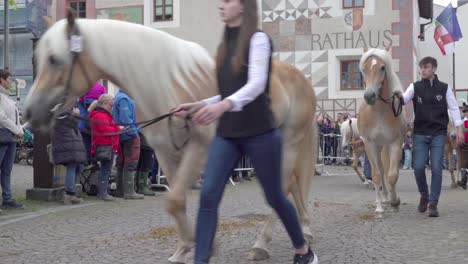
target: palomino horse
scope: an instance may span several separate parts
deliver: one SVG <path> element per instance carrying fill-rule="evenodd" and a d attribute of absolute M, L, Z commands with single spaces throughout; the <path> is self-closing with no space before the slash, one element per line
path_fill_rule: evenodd
<path fill-rule="evenodd" d="M 93 83 L 100 79 L 107 79 L 115 83 L 133 97 L 139 110 L 139 120 L 147 120 L 167 113 L 180 104 L 200 100 L 216 95 L 217 90 L 214 60 L 205 49 L 197 44 L 180 39 L 163 32 L 140 25 L 112 20 L 75 19 L 70 13 L 67 19 L 54 23 L 41 38 L 35 51 L 37 60 L 38 74 L 26 101 L 26 116 L 34 127 L 51 128 L 53 117 L 58 113 L 50 110 L 64 102 L 63 110 L 74 104 L 77 97 L 87 92 Z M 289 64 L 281 62 L 274 62 L 272 70 L 270 90 L 272 106 L 278 126 L 282 129 L 284 143 L 283 170 L 285 190 L 293 196 L 305 236 L 311 237 L 310 222 L 307 204 L 311 181 L 315 168 L 317 139 L 316 138 L 317 129 L 314 120 L 316 104 L 315 92 L 301 72 Z M 170 262 L 185 263 L 185 254 L 193 248 L 194 238 L 193 226 L 186 215 L 186 194 L 194 181 L 200 177 L 206 160 L 208 147 L 215 132 L 215 124 L 205 127 L 195 125 L 189 122 L 190 130 L 184 129 L 185 121 L 180 119 L 173 119 L 173 129 L 169 132 L 169 122 L 161 122 L 142 130 L 148 141 L 158 153 L 158 158 L 167 176 L 171 189 L 167 196 L 167 211 L 175 218 L 179 241 L 176 251 L 169 259 Z M 259 236 L 250 257 L 255 259 L 268 257 L 267 244 L 272 238 L 273 216 Z M 180 144 L 190 138 L 181 151 L 177 150 L 170 141 Z"/>
<path fill-rule="evenodd" d="M 452 181 L 451 187 L 454 188 L 458 187 L 457 182 L 458 178 L 459 180 L 460 172 L 460 166 L 461 162 L 457 162 L 457 171 L 456 175 L 454 172 L 455 168 L 454 155 L 454 150 L 456 151 L 458 159 L 460 156 L 459 148 L 456 142 L 456 137 L 457 131 L 454 125 L 452 118 L 449 116 L 449 122 L 447 128 L 447 135 L 445 144 L 444 149 L 445 158 L 448 160 L 448 169 L 450 173 Z"/>
<path fill-rule="evenodd" d="M 390 204 L 397 210 L 399 206 L 400 200 L 396 193 L 396 184 L 398 180 L 399 172 L 399 165 L 401 157 L 403 140 L 406 132 L 406 125 L 405 114 L 400 103 L 404 103 L 398 97 L 402 92 L 401 84 L 396 74 L 392 68 L 391 58 L 389 54 L 386 50 L 372 49 L 364 53 L 360 61 L 360 67 L 366 86 L 366 90 L 364 94 L 365 102 L 360 106 L 359 113 L 358 126 L 365 145 L 365 149 L 372 167 L 372 179 L 376 193 L 376 203 L 375 216 L 379 218 L 383 217 L 384 209 L 382 202 L 388 202 L 388 198 L 387 187 L 390 194 Z"/>
<path fill-rule="evenodd" d="M 359 133 L 357 122 L 357 118 L 351 118 L 342 123 L 340 130 L 342 137 L 342 149 L 348 146 L 352 146 L 353 156 L 353 162 L 352 166 L 361 182 L 365 185 L 368 186 L 370 183 L 366 177 L 364 177 L 358 168 L 358 162 L 360 157 L 365 154 L 365 150 L 363 142 Z"/>

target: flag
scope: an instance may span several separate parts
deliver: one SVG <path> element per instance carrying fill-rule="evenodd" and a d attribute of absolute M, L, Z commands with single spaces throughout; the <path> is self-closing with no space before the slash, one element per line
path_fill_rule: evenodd
<path fill-rule="evenodd" d="M 461 31 L 456 14 L 455 10 L 450 3 L 436 19 L 435 24 L 434 38 L 444 56 L 448 53 L 454 53 L 454 43 L 463 37 Z"/>

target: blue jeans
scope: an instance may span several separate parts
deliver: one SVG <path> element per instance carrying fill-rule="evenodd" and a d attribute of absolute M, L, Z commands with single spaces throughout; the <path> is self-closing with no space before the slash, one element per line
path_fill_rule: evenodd
<path fill-rule="evenodd" d="M 437 204 L 439 199 L 442 182 L 442 168 L 445 140 L 446 136 L 444 135 L 432 136 L 414 135 L 413 143 L 414 151 L 414 162 L 413 167 L 417 185 L 421 196 L 429 198 L 429 202 Z M 431 192 L 429 194 L 425 171 L 426 167 L 426 163 L 429 155 L 430 151 L 431 174 L 432 172 L 431 185 Z"/>
<path fill-rule="evenodd" d="M 274 209 L 284 225 L 292 241 L 295 248 L 300 248 L 305 245 L 305 241 L 295 209 L 286 197 L 282 188 L 281 166 L 282 158 L 282 138 L 280 130 L 275 130 L 257 136 L 242 138 L 225 138 L 216 136 L 211 144 L 207 164 L 205 169 L 203 186 L 201 192 L 196 231 L 195 264 L 204 264 L 209 263 L 213 241 L 216 231 L 218 219 L 218 208 L 227 182 L 233 170 L 243 155 L 247 155 L 251 161 L 261 184 L 268 203 Z"/>
<path fill-rule="evenodd" d="M 66 194 L 71 195 L 75 195 L 76 180 L 77 174 L 78 176 L 82 173 L 83 169 L 83 165 L 81 164 L 76 163 L 66 164 L 67 169 L 65 181 L 65 188 Z"/>
<path fill-rule="evenodd" d="M 404 160 L 403 169 L 411 169 L 412 165 L 412 153 L 411 149 L 405 149 L 404 152 Z"/>
<path fill-rule="evenodd" d="M 364 175 L 368 180 L 372 180 L 372 171 L 370 162 L 368 158 L 367 153 L 365 156 L 363 170 Z"/>
<path fill-rule="evenodd" d="M 11 173 L 16 153 L 16 149 L 17 143 L 15 142 L 10 142 L 12 143 L 0 144 L 0 180 L 2 191 L 2 197 L 3 201 L 8 201 L 12 199 L 11 182 Z"/>

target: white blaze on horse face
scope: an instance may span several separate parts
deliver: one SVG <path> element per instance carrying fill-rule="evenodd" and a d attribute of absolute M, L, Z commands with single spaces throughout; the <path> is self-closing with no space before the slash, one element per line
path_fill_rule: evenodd
<path fill-rule="evenodd" d="M 377 60 L 376 59 L 372 59 L 371 67 L 375 67 L 373 66 L 377 65 Z"/>

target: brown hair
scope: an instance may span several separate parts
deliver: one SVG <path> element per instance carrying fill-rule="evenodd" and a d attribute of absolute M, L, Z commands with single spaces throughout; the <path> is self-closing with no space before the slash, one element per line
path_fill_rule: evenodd
<path fill-rule="evenodd" d="M 437 60 L 435 58 L 428 56 L 429 57 L 425 57 L 419 62 L 419 66 L 421 67 L 427 64 L 431 64 L 433 68 L 437 68 L 438 64 L 437 65 Z"/>
<path fill-rule="evenodd" d="M 5 80 L 9 79 L 7 78 L 11 76 L 9 75 L 11 75 L 9 71 L 5 69 L 0 69 L 0 78 Z"/>
<path fill-rule="evenodd" d="M 234 73 L 238 74 L 241 70 L 241 66 L 246 64 L 247 57 L 251 38 L 253 34 L 257 31 L 258 27 L 258 15 L 257 0 L 239 0 L 244 5 L 242 17 L 242 23 L 240 27 L 240 31 L 232 63 Z M 224 62 L 226 54 L 227 30 L 225 28 L 221 43 L 218 47 L 216 58 L 217 65 L 218 69 Z"/>

